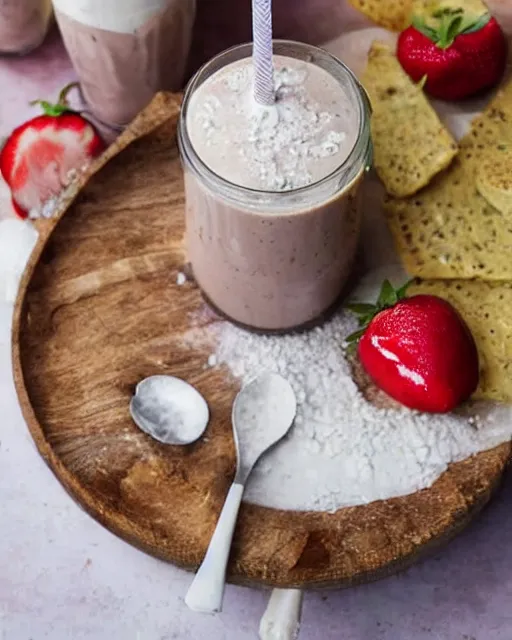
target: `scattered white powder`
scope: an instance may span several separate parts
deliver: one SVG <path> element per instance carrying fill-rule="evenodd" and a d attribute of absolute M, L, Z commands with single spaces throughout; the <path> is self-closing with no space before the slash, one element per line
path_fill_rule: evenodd
<path fill-rule="evenodd" d="M 31 209 L 29 212 L 29 218 L 32 219 L 44 218 L 48 219 L 53 217 L 57 210 L 59 202 L 59 198 L 56 196 L 52 196 L 44 203 L 41 209 Z"/>
<path fill-rule="evenodd" d="M 187 279 L 185 274 L 181 272 L 180 271 L 177 275 L 176 282 L 178 286 L 182 286 L 186 283 Z"/>
<path fill-rule="evenodd" d="M 352 379 L 351 370 L 342 346 L 347 335 L 356 328 L 352 314 L 342 311 L 324 326 L 303 334 L 279 336 L 262 336 L 247 332 L 226 322 L 219 323 L 215 331 L 217 343 L 216 354 L 219 364 L 225 363 L 236 377 L 245 382 L 266 371 L 276 372 L 287 378 L 296 393 L 298 404 L 295 424 L 289 435 L 257 464 L 248 484 L 245 499 L 256 504 L 283 509 L 334 511 L 340 508 L 409 494 L 429 486 L 445 471 L 448 465 L 509 440 L 512 435 L 512 407 L 490 403 L 471 404 L 452 414 L 444 415 L 423 414 L 405 409 L 379 409 L 365 399 Z"/>
<path fill-rule="evenodd" d="M 29 257 L 36 243 L 38 236 L 37 232 L 31 223 L 14 218 L 8 218 L 0 222 L 0 301 L 13 302 L 16 297 L 20 280 Z"/>
<path fill-rule="evenodd" d="M 354 146 L 358 133 L 357 111 L 352 104 L 349 96 L 336 80 L 326 71 L 313 64 L 282 56 L 275 56 L 275 72 L 276 104 L 269 107 L 258 105 L 253 98 L 253 66 L 248 58 L 229 65 L 203 83 L 191 98 L 187 120 L 187 126 L 193 147 L 204 162 L 224 178 L 242 186 L 273 191 L 284 191 L 305 186 L 325 177 L 342 164 Z"/>
<path fill-rule="evenodd" d="M 73 169 L 69 170 L 63 183 L 63 188 L 59 194 L 52 196 L 45 202 L 41 208 L 34 208 L 29 211 L 29 218 L 33 220 L 41 218 L 46 219 L 53 218 L 58 212 L 63 204 L 74 190 L 76 188 L 76 184 L 81 176 L 88 168 L 90 162 L 88 162 L 79 169 Z"/>

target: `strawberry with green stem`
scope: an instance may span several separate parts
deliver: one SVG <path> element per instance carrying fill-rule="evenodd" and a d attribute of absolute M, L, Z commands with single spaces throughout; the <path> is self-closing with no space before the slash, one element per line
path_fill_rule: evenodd
<path fill-rule="evenodd" d="M 31 103 L 40 105 L 44 113 L 34 118 L 15 129 L 5 143 L 0 152 L 0 173 L 10 188 L 14 208 L 19 217 L 26 218 L 31 210 L 39 212 L 47 201 L 53 196 L 57 196 L 69 182 L 69 175 L 72 170 L 80 170 L 105 149 L 105 144 L 91 123 L 80 114 L 70 108 L 67 98 L 69 91 L 78 85 L 73 83 L 63 88 L 55 105 L 43 100 L 37 100 Z"/>
<path fill-rule="evenodd" d="M 425 78 L 425 90 L 434 97 L 446 100 L 458 100 L 469 97 L 494 86 L 500 81 L 506 68 L 507 54 L 507 41 L 498 21 L 488 13 L 478 16 L 469 15 L 462 7 L 440 9 L 425 17 L 413 17 L 412 25 L 400 34 L 397 46 L 397 56 L 403 68 L 416 83 Z"/>
<path fill-rule="evenodd" d="M 347 338 L 347 344 L 356 346 L 361 364 L 375 384 L 393 398 L 407 407 L 421 411 L 435 413 L 449 412 L 471 396 L 478 384 L 479 370 L 477 350 L 472 336 L 467 326 L 456 310 L 446 300 L 430 295 L 417 295 L 407 298 L 406 293 L 410 282 L 396 289 L 386 280 L 383 285 L 376 304 L 357 303 L 349 304 L 348 308 L 358 316 L 360 329 Z"/>

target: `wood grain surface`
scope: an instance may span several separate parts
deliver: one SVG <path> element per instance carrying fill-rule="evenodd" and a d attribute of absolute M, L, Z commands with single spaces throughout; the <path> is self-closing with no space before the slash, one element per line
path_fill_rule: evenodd
<path fill-rule="evenodd" d="M 122 538 L 149 553 L 189 569 L 195 569 L 203 557 L 233 475 L 235 463 L 229 416 L 237 385 L 225 371 L 204 369 L 211 348 L 186 345 L 182 337 L 194 327 L 197 335 L 206 335 L 205 326 L 216 321 L 192 282 L 177 287 L 176 277 L 187 261 L 183 252 L 184 204 L 182 177 L 175 137 L 180 98 L 160 93 L 148 108 L 88 172 L 67 199 L 56 222 L 40 222 L 41 237 L 24 276 L 15 310 L 13 337 L 13 359 L 16 385 L 24 415 L 38 449 L 66 489 L 92 516 Z M 459 532 L 487 502 L 499 482 L 510 455 L 511 445 L 506 444 L 452 466 L 431 488 L 406 497 L 341 510 L 334 514 L 285 512 L 243 504 L 229 568 L 229 579 L 237 583 L 311 587 L 342 587 L 384 576 L 408 565 Z M 209 402 L 212 418 L 204 440 L 185 448 L 160 445 L 138 430 L 130 420 L 127 406 L 137 383 L 145 376 L 161 373 L 177 375 L 197 386 Z"/>

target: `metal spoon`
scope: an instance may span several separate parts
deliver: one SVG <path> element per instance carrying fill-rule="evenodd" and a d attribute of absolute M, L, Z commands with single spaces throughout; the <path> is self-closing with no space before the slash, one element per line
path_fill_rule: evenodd
<path fill-rule="evenodd" d="M 183 380 L 171 376 L 155 375 L 142 380 L 138 385 L 130 403 L 130 413 L 136 425 L 143 431 L 157 440 L 165 444 L 182 445 L 190 444 L 199 438 L 204 432 L 209 420 L 209 412 L 207 403 L 201 394 L 192 386 Z"/>
<path fill-rule="evenodd" d="M 245 484 L 255 464 L 262 454 L 284 437 L 292 425 L 296 412 L 296 397 L 288 381 L 276 374 L 268 373 L 258 377 L 241 390 L 235 400 L 232 413 L 233 432 L 237 455 L 237 465 L 235 478 L 228 493 L 205 557 L 186 595 L 185 602 L 189 608 L 195 611 L 213 613 L 221 610 L 225 585 L 226 570 L 233 536 Z"/>

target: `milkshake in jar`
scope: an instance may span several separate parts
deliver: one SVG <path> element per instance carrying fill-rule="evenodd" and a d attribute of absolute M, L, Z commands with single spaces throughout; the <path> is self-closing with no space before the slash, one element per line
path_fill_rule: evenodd
<path fill-rule="evenodd" d="M 196 10 L 196 0 L 81 0 L 53 0 L 56 17 L 66 47 L 80 81 L 83 95 L 93 114 L 100 122 L 115 129 L 123 128 L 150 102 L 155 93 L 161 90 L 175 91 L 181 88 L 186 67 Z"/>
<path fill-rule="evenodd" d="M 250 44 L 236 47 L 217 56 L 199 71 L 188 86 L 183 103 L 178 136 L 185 177 L 187 251 L 197 283 L 213 306 L 233 321 L 259 330 L 287 330 L 304 326 L 319 318 L 337 301 L 350 274 L 358 242 L 361 216 L 357 191 L 371 161 L 370 106 L 363 88 L 343 63 L 326 52 L 305 44 L 276 40 L 273 50 L 275 103 L 269 107 L 256 103 L 253 96 L 253 68 Z"/>
<path fill-rule="evenodd" d="M 44 40 L 51 24 L 53 14 L 51 0 L 0 0 L 0 54 L 19 55 L 27 53 L 38 47 Z"/>

